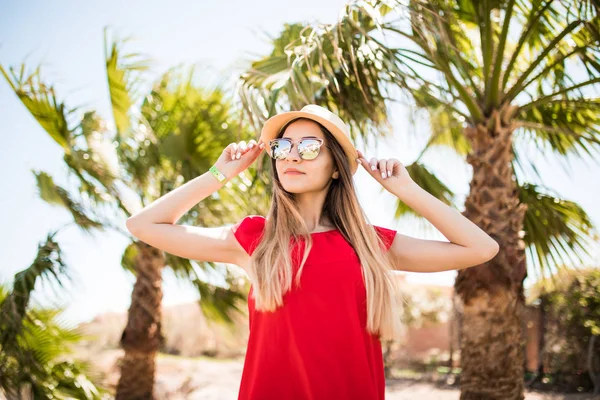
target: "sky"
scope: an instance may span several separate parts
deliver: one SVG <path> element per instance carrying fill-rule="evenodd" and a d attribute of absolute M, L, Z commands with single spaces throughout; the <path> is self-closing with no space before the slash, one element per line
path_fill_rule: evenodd
<path fill-rule="evenodd" d="M 175 65 L 199 65 L 207 84 L 243 70 L 251 61 L 269 53 L 271 48 L 268 36 L 277 36 L 285 23 L 318 21 L 333 24 L 346 2 L 341 0 L 305 0 L 301 2 L 285 2 L 270 0 L 197 2 L 177 0 L 168 2 L 148 1 L 120 1 L 84 2 L 68 0 L 56 2 L 36 1 L 20 2 L 0 1 L 0 62 L 4 67 L 19 66 L 23 61 L 31 69 L 41 64 L 43 78 L 55 86 L 60 100 L 66 100 L 67 105 L 97 110 L 104 119 L 112 120 L 104 63 L 104 27 L 120 37 L 132 37 L 126 48 L 153 58 L 152 70 L 157 75 Z M 69 179 L 62 161 L 62 152 L 30 114 L 2 78 L 0 82 L 0 177 L 3 183 L 0 201 L 3 223 L 0 232 L 0 283 L 11 283 L 14 274 L 30 265 L 46 235 L 71 221 L 69 213 L 39 200 L 32 170 L 48 172 L 60 184 L 68 184 Z M 63 289 L 41 284 L 35 287 L 34 300 L 40 304 L 65 306 L 64 321 L 74 323 L 86 321 L 101 313 L 127 310 L 134 280 L 120 265 L 121 255 L 131 238 L 112 232 L 85 235 L 74 226 L 62 230 L 56 237 L 64 252 L 72 280 Z M 600 168 L 588 161 L 570 160 L 570 171 L 564 171 L 556 158 L 533 151 L 530 156 L 538 163 L 542 180 L 528 179 L 552 188 L 563 198 L 577 202 L 587 211 L 596 225 L 600 224 L 600 186 L 596 177 Z M 402 233 L 428 239 L 446 239 L 429 224 L 406 219 L 394 221 L 394 196 L 387 192 L 364 170 L 359 169 L 355 176 L 360 200 L 372 224 L 396 229 Z M 390 105 L 390 116 L 395 134 L 364 153 L 367 157 L 396 158 L 407 166 L 417 157 L 427 138 L 427 122 L 417 118 L 416 126 L 409 123 L 414 116 L 402 105 Z M 450 151 L 436 151 L 424 155 L 423 162 L 463 200 L 469 191 L 470 168 Z M 167 269 L 164 274 L 164 302 L 167 306 L 196 300 L 198 296 L 191 286 L 176 279 Z M 407 273 L 408 281 L 451 286 L 457 272 L 447 271 L 439 273 Z M 600 245 L 592 249 L 596 266 L 600 258 Z"/>

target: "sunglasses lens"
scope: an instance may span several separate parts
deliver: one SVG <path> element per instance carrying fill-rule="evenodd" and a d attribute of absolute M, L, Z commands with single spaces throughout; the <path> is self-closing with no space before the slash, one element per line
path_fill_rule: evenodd
<path fill-rule="evenodd" d="M 320 145 L 319 141 L 312 139 L 305 139 L 300 142 L 298 147 L 298 151 L 301 157 L 306 160 L 310 160 L 314 159 L 319 155 Z"/>
<path fill-rule="evenodd" d="M 301 139 L 298 145 L 298 152 L 301 158 L 305 160 L 311 160 L 316 158 L 319 153 L 321 144 L 318 140 L 312 139 Z M 275 159 L 284 159 L 290 153 L 292 146 L 292 142 L 286 139 L 278 138 L 270 141 L 270 156 Z"/>
<path fill-rule="evenodd" d="M 277 159 L 284 159 L 291 149 L 291 143 L 286 140 L 275 139 L 270 142 L 271 155 L 272 158 Z"/>

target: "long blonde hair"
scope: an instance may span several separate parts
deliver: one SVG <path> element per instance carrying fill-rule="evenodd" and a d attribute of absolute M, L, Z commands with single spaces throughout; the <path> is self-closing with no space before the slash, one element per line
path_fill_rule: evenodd
<path fill-rule="evenodd" d="M 397 301 L 397 282 L 392 273 L 393 269 L 387 254 L 382 251 L 383 242 L 372 225 L 368 224 L 366 216 L 360 206 L 346 154 L 333 135 L 324 126 L 318 124 L 325 136 L 325 143 L 329 148 L 340 175 L 331 182 L 323 207 L 322 216 L 332 222 L 354 249 L 360 261 L 366 290 L 367 304 L 367 330 L 372 334 L 377 335 L 383 340 L 393 340 L 399 337 L 401 329 L 399 308 L 403 305 Z M 272 311 L 283 305 L 283 295 L 291 289 L 293 271 L 289 238 L 303 238 L 305 245 L 303 257 L 296 276 L 295 285 L 299 287 L 301 274 L 312 245 L 312 238 L 296 206 L 293 194 L 284 190 L 278 177 L 274 158 L 271 162 L 273 182 L 271 202 L 262 238 L 252 255 L 251 260 L 253 273 L 250 277 L 256 309 L 260 311 Z M 287 126 L 296 119 L 283 126 L 277 137 L 282 137 Z"/>

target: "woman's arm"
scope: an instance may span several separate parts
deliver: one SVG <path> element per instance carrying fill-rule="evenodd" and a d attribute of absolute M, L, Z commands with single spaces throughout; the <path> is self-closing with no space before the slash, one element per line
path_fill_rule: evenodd
<path fill-rule="evenodd" d="M 140 240 L 152 246 L 174 255 L 189 259 L 237 264 L 241 253 L 235 244 L 236 240 L 228 232 L 227 227 L 204 227 L 175 224 L 179 219 L 195 205 L 223 186 L 209 171 L 164 195 L 145 207 L 139 212 L 127 219 L 126 225 L 131 234 Z"/>
<path fill-rule="evenodd" d="M 358 150 L 358 161 L 383 187 L 433 224 L 450 242 L 419 239 L 397 233 L 390 249 L 395 268 L 399 270 L 418 272 L 435 272 L 467 268 L 481 264 L 493 258 L 499 252 L 499 244 L 475 224 L 458 212 L 430 194 L 415 183 L 402 163 L 396 159 L 381 159 L 371 158 L 369 163 Z"/>
<path fill-rule="evenodd" d="M 450 242 L 419 239 L 397 233 L 391 248 L 395 265 L 400 270 L 419 272 L 435 272 L 467 268 L 481 264 L 493 258 L 499 252 L 499 246 L 497 242 L 470 220 L 423 189 L 415 183 L 411 183 L 392 193 L 416 212 L 424 217 L 436 227 Z"/>
<path fill-rule="evenodd" d="M 247 254 L 235 238 L 229 227 L 216 227 L 212 228 L 183 225 L 177 225 L 176 222 L 195 205 L 222 187 L 225 182 L 221 182 L 208 171 L 164 195 L 127 219 L 126 226 L 133 236 L 150 245 L 175 255 L 185 258 L 206 261 L 232 263 L 239 265 L 244 264 Z M 215 164 L 220 171 L 230 180 L 250 165 L 258 156 L 262 147 L 257 146 L 255 140 L 250 140 L 247 147 L 243 140 L 240 144 L 232 143 L 226 148 Z M 232 159 L 232 154 L 240 153 L 240 159 Z"/>
<path fill-rule="evenodd" d="M 219 182 L 210 172 L 206 172 L 157 199 L 127 219 L 127 227 L 131 230 L 140 230 L 134 228 L 145 227 L 151 224 L 174 224 L 186 213 L 194 206 L 224 186 L 225 182 Z"/>

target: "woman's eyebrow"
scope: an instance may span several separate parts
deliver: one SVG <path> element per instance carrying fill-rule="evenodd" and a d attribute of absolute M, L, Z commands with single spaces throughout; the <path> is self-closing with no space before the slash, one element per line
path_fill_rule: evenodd
<path fill-rule="evenodd" d="M 303 136 L 298 139 L 295 140 L 298 140 L 308 138 L 314 138 L 318 139 L 318 137 L 313 135 L 311 136 Z M 293 138 L 289 137 L 281 137 L 284 139 L 294 140 Z"/>

